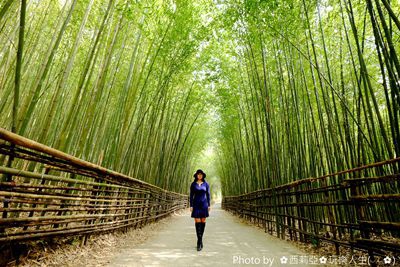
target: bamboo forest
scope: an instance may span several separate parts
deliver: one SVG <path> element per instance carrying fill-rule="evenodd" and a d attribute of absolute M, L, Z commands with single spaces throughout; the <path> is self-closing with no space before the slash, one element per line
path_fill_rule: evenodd
<path fill-rule="evenodd" d="M 400 266 L 400 54 L 400 1 L 392 0 L 0 0 L 0 214 L 0 266 L 194 266 L 199 259 L 193 248 L 197 233 L 197 249 L 209 257 L 199 262 L 206 266 L 248 265 L 251 258 L 239 258 L 244 244 L 265 249 L 253 256 L 263 257 L 270 247 L 276 246 L 270 262 L 274 266 L 293 264 L 304 266 L 312 265 L 311 255 L 315 255 L 318 266 Z M 50 262 L 59 256 L 45 254 L 54 250 L 54 244 L 63 243 L 58 253 L 69 243 L 86 250 L 105 235 L 138 236 L 136 231 L 168 222 L 170 230 L 163 239 L 180 243 L 181 255 L 174 263 L 153 258 L 156 253 L 178 255 L 167 241 L 163 252 L 149 240 L 139 246 L 151 246 L 149 259 L 133 249 L 130 263 L 118 264 L 126 254 L 109 253 L 108 263 L 87 264 Z M 197 198 L 192 199 L 193 185 L 199 178 L 206 182 L 204 201 L 208 200 L 207 225 L 195 216 Z M 296 245 L 305 247 L 295 259 L 286 247 Z M 162 241 L 163 230 L 142 230 L 157 233 Z M 252 237 L 251 229 L 262 232 Z M 238 233 L 236 241 L 227 238 Z"/>

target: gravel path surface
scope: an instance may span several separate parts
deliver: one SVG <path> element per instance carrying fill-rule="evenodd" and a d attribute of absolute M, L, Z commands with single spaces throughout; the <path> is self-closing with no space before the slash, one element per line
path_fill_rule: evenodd
<path fill-rule="evenodd" d="M 107 266 L 111 267 L 132 266 L 172 266 L 176 267 L 185 266 L 319 266 L 315 264 L 301 264 L 304 259 L 309 260 L 309 254 L 301 250 L 290 243 L 269 235 L 259 228 L 246 223 L 242 220 L 221 209 L 220 204 L 216 203 L 210 210 L 210 215 L 207 219 L 203 238 L 204 250 L 197 252 L 196 247 L 196 235 L 194 221 L 190 216 L 190 209 L 178 215 L 173 215 L 174 219 L 160 228 L 158 233 L 152 236 L 140 245 L 130 246 L 129 242 L 111 257 Z M 281 257 L 288 260 L 286 265 L 281 263 Z"/>

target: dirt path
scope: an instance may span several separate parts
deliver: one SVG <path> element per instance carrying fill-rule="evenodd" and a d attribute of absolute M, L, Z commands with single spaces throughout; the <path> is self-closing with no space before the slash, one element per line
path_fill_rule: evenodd
<path fill-rule="evenodd" d="M 307 253 L 300 250 L 288 242 L 278 239 L 267 234 L 261 229 L 244 223 L 240 219 L 221 209 L 219 204 L 215 204 L 210 211 L 210 216 L 207 220 L 203 240 L 204 248 L 199 253 L 196 249 L 196 236 L 194 222 L 189 211 L 175 217 L 171 224 L 163 226 L 158 233 L 139 245 L 130 247 L 129 243 L 111 258 L 108 266 L 112 267 L 131 266 L 172 266 L 176 267 L 185 266 L 291 266 L 319 266 L 301 264 L 299 261 L 309 257 Z M 288 260 L 287 264 L 281 264 L 280 258 L 285 256 Z M 297 259 L 297 265 L 292 261 Z"/>

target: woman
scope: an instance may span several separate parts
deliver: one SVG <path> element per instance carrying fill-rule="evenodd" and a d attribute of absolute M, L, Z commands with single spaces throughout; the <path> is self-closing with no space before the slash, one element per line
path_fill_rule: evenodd
<path fill-rule="evenodd" d="M 191 217 L 194 218 L 197 237 L 197 251 L 200 251 L 203 247 L 202 238 L 204 231 L 205 227 L 206 217 L 209 217 L 210 205 L 210 191 L 209 184 L 205 181 L 206 175 L 200 168 L 194 175 L 194 180 L 191 185 L 190 190 L 190 203 Z"/>

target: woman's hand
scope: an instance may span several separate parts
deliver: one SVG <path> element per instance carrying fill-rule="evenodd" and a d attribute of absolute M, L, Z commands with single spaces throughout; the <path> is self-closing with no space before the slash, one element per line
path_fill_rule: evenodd
<path fill-rule="evenodd" d="M 210 205 L 208 208 L 208 211 L 210 211 Z"/>
<path fill-rule="evenodd" d="M 194 211 L 193 210 L 193 207 L 190 207 L 190 212 Z"/>

